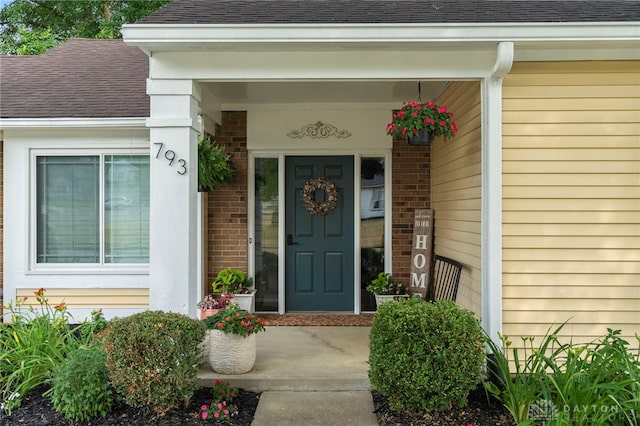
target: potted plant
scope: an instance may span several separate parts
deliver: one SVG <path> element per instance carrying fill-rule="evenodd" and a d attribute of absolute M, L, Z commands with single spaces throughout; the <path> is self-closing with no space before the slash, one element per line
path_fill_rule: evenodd
<path fill-rule="evenodd" d="M 200 192 L 205 192 L 219 188 L 231 182 L 231 179 L 235 170 L 231 161 L 230 155 L 225 153 L 225 147 L 215 144 L 209 136 L 198 138 L 198 187 Z"/>
<path fill-rule="evenodd" d="M 212 283 L 213 294 L 228 293 L 233 293 L 234 302 L 239 304 L 240 308 L 251 312 L 255 312 L 255 296 L 256 290 L 253 286 L 253 279 L 240 270 L 232 268 L 227 268 L 220 271 Z"/>
<path fill-rule="evenodd" d="M 404 102 L 401 109 L 394 114 L 391 122 L 387 124 L 386 129 L 387 134 L 395 138 L 406 137 L 410 145 L 429 145 L 432 137 L 444 136 L 445 140 L 452 138 L 458 133 L 457 124 L 453 121 L 454 114 L 448 111 L 447 107 L 443 105 L 437 105 L 429 101 L 421 102 L 412 101 L 410 102 Z"/>
<path fill-rule="evenodd" d="M 200 318 L 203 319 L 218 312 L 219 310 L 227 307 L 230 302 L 234 297 L 232 293 L 223 293 L 221 294 L 208 294 L 204 296 L 202 300 L 197 303 L 197 306 L 200 310 Z"/>
<path fill-rule="evenodd" d="M 389 273 L 380 272 L 371 282 L 366 288 L 366 290 L 374 294 L 375 296 L 377 306 L 388 301 L 397 299 L 398 298 L 405 298 L 410 296 L 410 292 L 404 284 L 398 281 L 395 281 Z"/>
<path fill-rule="evenodd" d="M 255 334 L 265 330 L 265 320 L 245 310 L 239 308 L 237 304 L 232 303 L 212 316 L 207 317 L 204 321 L 210 331 L 209 352 L 209 363 L 215 372 L 223 374 L 240 374 L 250 371 L 255 364 L 256 352 Z"/>

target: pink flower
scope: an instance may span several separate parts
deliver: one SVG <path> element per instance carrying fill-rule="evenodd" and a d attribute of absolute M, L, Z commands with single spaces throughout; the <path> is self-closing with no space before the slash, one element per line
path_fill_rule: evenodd
<path fill-rule="evenodd" d="M 413 108 L 415 108 L 417 104 L 415 101 L 411 101 L 409 105 Z"/>
<path fill-rule="evenodd" d="M 444 127 L 446 126 L 446 122 L 443 120 L 441 121 L 440 122 L 440 126 Z"/>
<path fill-rule="evenodd" d="M 418 115 L 418 114 L 415 110 L 412 114 L 413 117 L 417 117 Z"/>
<path fill-rule="evenodd" d="M 201 410 L 207 410 L 207 406 L 206 405 L 202 405 L 201 408 Z"/>
<path fill-rule="evenodd" d="M 216 413 L 215 411 L 214 416 L 216 419 L 219 418 L 220 415 L 217 411 Z"/>
<path fill-rule="evenodd" d="M 223 412 L 226 416 L 227 415 L 229 414 L 229 410 L 228 409 L 224 409 Z"/>
<path fill-rule="evenodd" d="M 405 134 L 406 136 L 407 130 L 406 128 L 402 128 L 401 131 L 401 132 L 404 136 Z"/>
<path fill-rule="evenodd" d="M 220 402 L 217 407 L 218 409 L 222 409 L 223 407 L 223 406 Z"/>
<path fill-rule="evenodd" d="M 206 411 L 202 413 L 202 419 L 206 419 L 205 420 L 208 418 L 208 414 Z"/>
<path fill-rule="evenodd" d="M 439 107 L 438 109 L 438 113 L 448 112 L 447 111 L 447 107 L 443 105 L 444 106 Z"/>
<path fill-rule="evenodd" d="M 400 117 L 405 115 L 406 113 L 407 112 L 400 110 L 402 111 L 398 111 L 397 115 Z"/>

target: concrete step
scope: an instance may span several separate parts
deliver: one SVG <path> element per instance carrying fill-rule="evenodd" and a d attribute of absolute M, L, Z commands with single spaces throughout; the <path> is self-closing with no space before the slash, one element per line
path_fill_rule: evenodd
<path fill-rule="evenodd" d="M 200 369 L 199 381 L 202 386 L 210 386 L 218 379 L 229 380 L 233 386 L 256 392 L 277 391 L 325 392 L 330 391 L 370 391 L 371 387 L 368 377 L 369 327 L 330 327 L 307 326 L 301 327 L 284 326 L 280 327 L 267 327 L 266 332 L 257 334 L 257 353 L 255 367 L 248 373 L 236 375 L 224 375 L 216 373 L 206 364 Z"/>

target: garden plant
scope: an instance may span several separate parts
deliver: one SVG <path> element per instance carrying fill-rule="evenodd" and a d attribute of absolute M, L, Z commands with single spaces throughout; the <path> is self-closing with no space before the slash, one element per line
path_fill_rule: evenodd
<path fill-rule="evenodd" d="M 435 411 L 466 406 L 468 393 L 480 383 L 485 354 L 482 330 L 478 320 L 471 311 L 462 308 L 450 301 L 424 302 L 416 297 L 385 303 L 379 307 L 373 322 L 370 336 L 369 377 L 374 388 L 388 398 L 392 409 L 398 411 Z"/>
<path fill-rule="evenodd" d="M 104 345 L 107 356 L 106 363 L 110 380 L 118 393 L 128 405 L 135 407 L 149 407 L 155 412 L 161 414 L 171 409 L 187 403 L 197 388 L 197 376 L 200 353 L 198 346 L 203 340 L 206 328 L 203 322 L 177 313 L 167 313 L 160 311 L 147 311 L 114 321 L 104 340 Z"/>
<path fill-rule="evenodd" d="M 9 322 L 0 324 L 0 409 L 8 413 L 21 404 L 22 397 L 30 390 L 49 382 L 51 371 L 65 360 L 66 356 L 81 346 L 87 346 L 93 341 L 95 333 L 103 331 L 109 325 L 100 311 L 95 311 L 90 319 L 80 324 L 73 324 L 73 318 L 63 302 L 55 306 L 50 306 L 44 287 L 33 292 L 37 303 L 28 303 L 28 297 L 19 300 L 15 306 L 11 303 L 5 308 Z"/>
<path fill-rule="evenodd" d="M 553 330 L 549 329 L 540 343 L 535 347 L 533 337 L 523 337 L 523 348 L 514 348 L 508 337 L 499 335 L 504 350 L 487 336 L 486 341 L 492 353 L 488 365 L 489 375 L 495 379 L 483 381 L 485 388 L 502 402 L 519 425 L 538 424 L 542 422 L 547 425 L 636 425 L 640 423 L 640 336 L 636 335 L 637 345 L 634 349 L 628 342 L 620 337 L 621 331 L 609 329 L 605 336 L 585 344 L 579 344 L 571 341 L 564 342 L 558 337 L 566 322 Z"/>

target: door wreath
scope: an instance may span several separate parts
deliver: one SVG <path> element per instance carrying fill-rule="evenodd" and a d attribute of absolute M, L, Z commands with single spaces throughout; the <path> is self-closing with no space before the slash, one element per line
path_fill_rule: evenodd
<path fill-rule="evenodd" d="M 337 190 L 334 183 L 328 179 L 320 177 L 316 177 L 308 180 L 305 183 L 302 190 L 302 202 L 304 206 L 311 214 L 318 215 L 326 215 L 335 209 L 338 201 L 338 197 Z M 319 203 L 315 201 L 315 194 L 316 190 L 323 190 L 325 193 L 325 202 Z"/>

